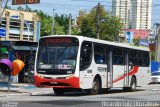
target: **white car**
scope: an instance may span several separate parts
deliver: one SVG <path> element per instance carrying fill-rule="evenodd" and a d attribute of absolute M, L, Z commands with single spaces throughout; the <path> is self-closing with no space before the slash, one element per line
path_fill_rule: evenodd
<path fill-rule="evenodd" d="M 151 82 L 149 83 L 160 83 L 160 71 L 154 71 L 156 72 L 152 72 L 151 77 Z"/>

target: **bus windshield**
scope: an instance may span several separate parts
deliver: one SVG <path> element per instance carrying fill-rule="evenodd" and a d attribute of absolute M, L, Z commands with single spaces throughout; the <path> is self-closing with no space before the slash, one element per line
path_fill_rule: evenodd
<path fill-rule="evenodd" d="M 44 42 L 44 40 L 41 41 L 39 46 L 37 60 L 37 69 L 46 69 L 44 70 L 50 69 L 54 69 L 55 71 L 55 69 L 60 71 L 61 70 L 69 70 L 73 69 L 72 70 L 76 68 L 76 64 L 78 49 L 78 43 L 75 44 L 73 43 L 72 42 L 76 42 L 75 41 L 71 41 L 71 42 L 70 44 L 69 42 L 67 43 L 63 41 L 65 40 L 59 39 L 56 38 L 54 39 L 50 40 L 49 42 Z M 57 42 L 55 42 L 55 40 L 56 39 L 59 41 Z M 46 38 L 47 40 L 49 39 L 47 38 Z M 73 40 L 73 39 L 74 38 L 70 39 Z"/>

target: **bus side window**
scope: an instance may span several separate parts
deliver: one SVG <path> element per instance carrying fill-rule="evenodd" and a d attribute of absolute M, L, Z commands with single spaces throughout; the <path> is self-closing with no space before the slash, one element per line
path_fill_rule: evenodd
<path fill-rule="evenodd" d="M 89 67 L 91 63 L 92 59 L 92 43 L 88 42 L 87 43 L 86 41 L 82 43 L 81 51 L 80 62 L 80 70 L 83 70 Z"/>
<path fill-rule="evenodd" d="M 144 67 L 148 67 L 150 62 L 149 52 L 143 52 L 143 57 L 144 55 L 143 61 L 143 65 Z"/>
<path fill-rule="evenodd" d="M 116 65 L 123 65 L 124 63 L 124 55 L 123 48 L 118 47 L 114 47 L 113 54 L 113 64 Z"/>
<path fill-rule="evenodd" d="M 95 55 L 96 63 L 100 64 L 104 64 L 105 62 L 105 56 L 103 55 Z"/>
<path fill-rule="evenodd" d="M 98 64 L 106 64 L 107 60 L 106 62 L 106 56 L 105 45 L 96 43 L 94 43 L 94 55 L 95 63 Z"/>
<path fill-rule="evenodd" d="M 129 65 L 132 66 L 137 66 L 138 65 L 137 61 L 138 63 L 138 52 L 135 50 L 130 50 L 129 55 L 129 63 L 130 61 Z M 131 64 L 130 65 L 130 63 L 131 63 Z"/>

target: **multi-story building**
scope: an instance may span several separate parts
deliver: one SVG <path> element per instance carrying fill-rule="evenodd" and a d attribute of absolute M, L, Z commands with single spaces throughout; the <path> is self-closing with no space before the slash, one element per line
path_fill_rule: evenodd
<path fill-rule="evenodd" d="M 113 15 L 117 16 L 117 17 L 121 18 L 124 24 L 124 28 L 128 28 L 129 27 L 130 19 L 130 13 L 131 5 L 130 0 L 112 0 L 112 11 Z"/>
<path fill-rule="evenodd" d="M 132 16 L 131 21 L 131 28 L 134 29 L 151 29 L 151 10 L 152 0 L 131 0 L 132 6 L 132 11 L 131 15 L 132 13 L 131 18 Z"/>
<path fill-rule="evenodd" d="M 37 41 L 40 36 L 40 23 L 39 19 L 40 20 L 36 13 L 32 12 L 19 11 L 7 9 L 5 9 L 5 11 L 2 17 L 2 21 L 1 28 L 6 30 L 6 36 L 4 37 L 0 37 L 0 40 L 3 41 L 24 41 L 33 42 L 37 42 Z"/>
<path fill-rule="evenodd" d="M 124 29 L 135 29 L 139 30 L 140 29 L 149 30 L 151 27 L 151 10 L 152 0 L 113 0 L 112 3 L 112 7 L 113 15 L 118 16 L 120 18 L 121 18 L 124 23 Z"/>

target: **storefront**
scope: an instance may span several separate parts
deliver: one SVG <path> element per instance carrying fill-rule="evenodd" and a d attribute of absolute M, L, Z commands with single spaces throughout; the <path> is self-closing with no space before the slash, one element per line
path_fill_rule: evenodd
<path fill-rule="evenodd" d="M 23 61 L 25 64 L 24 68 L 22 70 L 19 74 L 20 75 L 18 75 L 14 77 L 12 77 L 12 81 L 15 82 L 23 83 L 26 82 L 32 82 L 33 73 L 30 71 L 33 71 L 34 67 L 34 62 L 36 50 L 37 44 L 36 42 L 29 42 L 19 41 L 13 42 L 5 41 L 3 42 L 2 40 L 1 49 L 2 50 L 4 51 L 1 51 L 1 54 L 0 59 L 4 59 L 6 58 L 10 60 L 10 61 L 14 61 L 15 59 L 19 59 Z M 4 78 L 0 78 L 2 79 Z M 2 81 L 4 80 L 0 80 Z"/>

